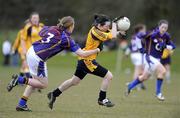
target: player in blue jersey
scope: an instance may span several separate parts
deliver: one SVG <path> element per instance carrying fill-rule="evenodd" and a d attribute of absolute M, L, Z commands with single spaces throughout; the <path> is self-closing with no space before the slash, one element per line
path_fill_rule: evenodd
<path fill-rule="evenodd" d="M 58 53 L 65 49 L 69 49 L 73 52 L 82 57 L 86 57 L 96 53 L 101 52 L 100 51 L 99 47 L 93 50 L 87 50 L 85 51 L 80 48 L 70 36 L 74 29 L 74 19 L 70 16 L 66 16 L 68 17 L 63 17 L 56 26 L 46 26 L 41 30 L 39 34 L 42 38 L 42 39 L 33 43 L 27 53 L 27 61 L 32 78 L 28 78 L 20 76 L 15 75 L 13 76 L 11 81 L 8 85 L 7 87 L 8 91 L 11 91 L 16 85 L 21 84 L 27 84 L 27 86 L 22 97 L 21 98 L 16 108 L 17 111 L 30 111 L 26 103 L 32 92 L 35 88 L 39 88 L 43 89 L 47 87 L 48 85 L 48 79 L 46 61 L 50 58 L 54 56 Z"/>
<path fill-rule="evenodd" d="M 139 76 L 133 81 L 128 85 L 128 87 L 126 95 L 128 95 L 135 86 L 148 79 L 152 73 L 152 72 L 156 72 L 157 74 L 156 93 L 156 97 L 160 100 L 162 101 L 165 100 L 164 96 L 163 96 L 161 91 L 164 75 L 165 77 L 166 70 L 162 64 L 160 62 L 163 50 L 166 49 L 172 50 L 175 49 L 175 45 L 173 43 L 170 38 L 170 36 L 167 32 L 168 28 L 168 21 L 164 20 L 161 20 L 159 23 L 157 28 L 156 28 L 151 32 L 146 34 L 145 40 L 142 39 L 145 37 L 141 37 L 141 38 L 144 43 L 144 44 L 143 48 L 138 49 L 145 53 L 144 56 L 144 70 L 143 74 Z"/>
<path fill-rule="evenodd" d="M 145 52 L 140 52 L 142 51 L 138 50 L 142 48 L 142 43 L 140 38 L 138 37 L 142 37 L 145 36 L 146 32 L 146 26 L 143 24 L 137 24 L 134 28 L 134 35 L 132 37 L 129 48 L 130 50 L 131 55 L 130 53 L 131 60 L 134 66 L 134 72 L 133 79 L 135 79 L 140 75 L 143 73 L 143 53 Z M 142 82 L 139 87 L 138 85 L 137 87 L 138 91 L 140 89 L 144 89 L 142 90 L 146 89 L 146 88 Z"/>

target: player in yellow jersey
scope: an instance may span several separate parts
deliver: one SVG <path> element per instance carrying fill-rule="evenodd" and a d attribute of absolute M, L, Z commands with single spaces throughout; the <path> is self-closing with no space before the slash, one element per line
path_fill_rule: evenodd
<path fill-rule="evenodd" d="M 22 64 L 21 63 L 20 74 L 22 76 L 24 76 L 27 71 L 28 73 L 28 69 L 24 63 L 23 63 L 25 59 L 25 55 L 23 54 L 23 50 L 21 44 L 22 39 L 22 35 L 23 29 L 21 29 L 18 33 L 12 48 L 12 52 L 13 54 L 17 51 L 20 56 Z"/>
<path fill-rule="evenodd" d="M 173 50 L 164 49 L 161 60 L 160 59 L 161 65 L 162 63 L 166 70 L 165 78 L 168 84 L 169 83 L 171 82 L 171 67 L 170 69 L 171 65 L 171 55 L 173 54 Z"/>
<path fill-rule="evenodd" d="M 53 106 L 53 105 L 57 97 L 63 92 L 72 86 L 76 85 L 89 73 L 100 77 L 103 78 L 99 93 L 98 104 L 101 105 L 108 107 L 112 107 L 115 105 L 110 100 L 106 98 L 106 92 L 111 81 L 113 77 L 112 73 L 107 69 L 102 66 L 96 62 L 96 58 L 98 54 L 94 54 L 83 58 L 79 57 L 78 62 L 75 73 L 74 74 L 71 79 L 69 79 L 62 83 L 58 88 L 53 91 L 48 93 L 49 102 L 49 106 L 52 110 Z M 105 15 L 101 14 L 97 14 L 94 18 L 94 22 L 93 26 L 90 30 L 88 34 L 85 47 L 83 50 L 90 50 L 102 47 L 102 43 L 107 40 L 110 40 L 116 37 L 118 33 L 116 23 L 112 22 L 112 27 L 110 30 L 111 22 L 111 21 L 109 17 Z"/>
<path fill-rule="evenodd" d="M 21 35 L 22 41 L 21 39 L 22 52 L 22 56 L 25 57 L 26 57 L 26 54 L 27 50 L 31 47 L 32 43 L 34 43 L 36 41 L 40 40 L 41 38 L 39 35 L 40 30 L 42 29 L 44 25 L 38 21 L 40 20 L 39 15 L 37 12 L 33 12 L 30 16 L 27 22 L 22 31 L 22 37 Z M 26 60 L 25 58 L 22 63 L 23 63 L 25 70 L 25 74 L 27 78 L 28 76 L 28 78 L 32 76 L 29 73 L 29 71 Z"/>

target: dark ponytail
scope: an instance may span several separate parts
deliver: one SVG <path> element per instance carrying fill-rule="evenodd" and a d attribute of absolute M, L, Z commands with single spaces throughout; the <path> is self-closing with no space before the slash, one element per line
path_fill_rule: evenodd
<path fill-rule="evenodd" d="M 104 24 L 105 26 L 105 22 L 109 21 L 110 22 L 111 21 L 109 16 L 102 14 L 95 14 L 94 17 L 94 21 L 93 25 L 96 26 L 99 24 L 103 26 Z"/>

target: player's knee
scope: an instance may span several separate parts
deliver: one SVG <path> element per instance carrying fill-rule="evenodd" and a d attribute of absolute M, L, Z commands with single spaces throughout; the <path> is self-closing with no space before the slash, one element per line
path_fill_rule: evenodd
<path fill-rule="evenodd" d="M 78 78 L 73 78 L 71 81 L 72 85 L 75 86 L 79 84 L 80 83 L 80 79 Z"/>
<path fill-rule="evenodd" d="M 162 74 L 163 73 L 164 76 L 167 72 L 167 71 L 164 67 Z"/>
<path fill-rule="evenodd" d="M 105 77 L 106 79 L 111 80 L 112 80 L 113 76 L 111 72 L 109 70 Z"/>
<path fill-rule="evenodd" d="M 148 79 L 150 75 L 147 73 L 145 73 L 139 76 L 139 80 L 142 82 Z"/>
<path fill-rule="evenodd" d="M 72 84 L 74 86 L 78 85 L 80 82 L 81 81 L 73 81 Z"/>
<path fill-rule="evenodd" d="M 146 78 L 145 76 L 141 76 L 140 78 L 139 76 L 139 80 L 142 82 L 147 79 Z"/>
<path fill-rule="evenodd" d="M 166 69 L 162 66 L 163 67 L 159 68 L 158 76 L 162 78 L 164 77 L 166 73 Z"/>
<path fill-rule="evenodd" d="M 41 87 L 40 88 L 40 89 L 44 89 L 48 87 L 48 84 L 47 83 L 43 83 Z"/>
<path fill-rule="evenodd" d="M 164 67 L 161 71 L 161 75 L 164 77 L 166 73 L 166 69 Z"/>

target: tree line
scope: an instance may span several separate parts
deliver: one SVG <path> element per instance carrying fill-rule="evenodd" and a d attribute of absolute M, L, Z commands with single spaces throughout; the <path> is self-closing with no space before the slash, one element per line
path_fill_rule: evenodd
<path fill-rule="evenodd" d="M 93 14 L 98 13 L 103 13 L 108 15 L 112 18 L 123 15 L 128 17 L 130 19 L 132 26 L 138 23 L 145 23 L 149 29 L 150 28 L 155 27 L 160 19 L 168 19 L 170 26 L 169 31 L 172 35 L 173 40 L 175 37 L 175 42 L 180 43 L 177 39 L 180 38 L 180 32 L 179 28 L 180 24 L 179 6 L 180 2 L 179 0 L 94 0 L 96 1 L 90 0 L 5 0 L 0 0 L 0 30 L 7 29 L 18 29 L 22 27 L 24 22 L 29 16 L 31 12 L 35 11 L 39 12 L 41 20 L 45 25 L 56 25 L 58 18 L 68 15 L 74 16 L 76 23 L 75 33 L 85 35 L 88 31 L 93 21 Z M 132 32 L 132 29 L 129 31 Z"/>

